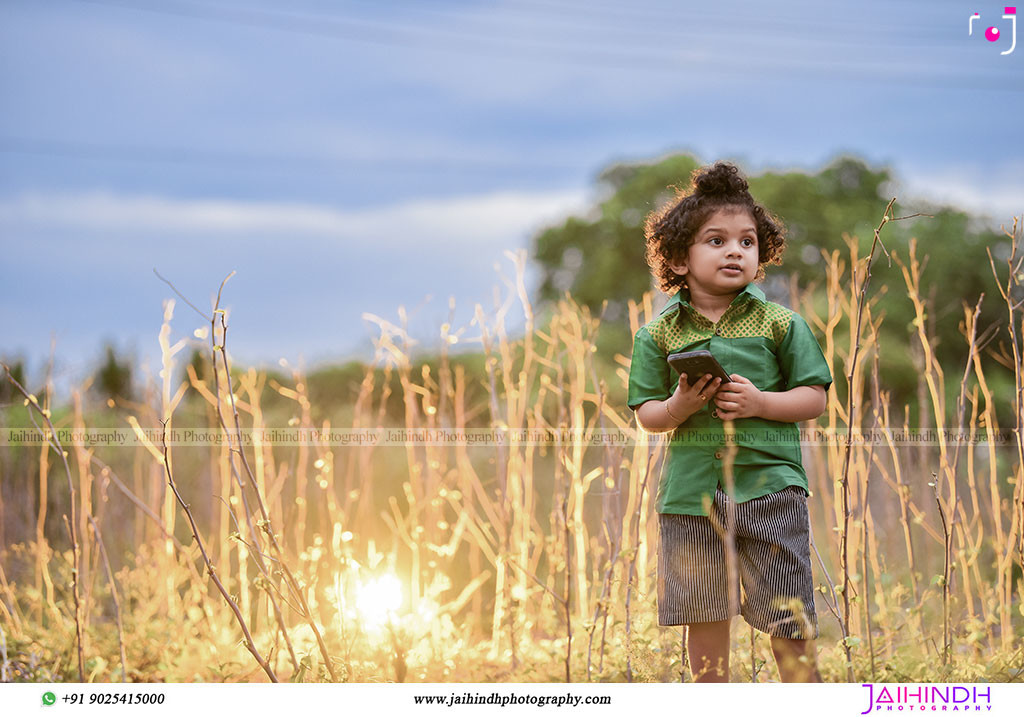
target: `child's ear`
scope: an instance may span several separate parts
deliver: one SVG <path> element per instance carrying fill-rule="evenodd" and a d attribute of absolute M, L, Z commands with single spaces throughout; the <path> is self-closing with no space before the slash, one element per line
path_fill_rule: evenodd
<path fill-rule="evenodd" d="M 674 258 L 668 261 L 667 263 L 674 273 L 680 276 L 685 276 L 688 272 L 688 267 L 685 256 L 682 258 Z"/>

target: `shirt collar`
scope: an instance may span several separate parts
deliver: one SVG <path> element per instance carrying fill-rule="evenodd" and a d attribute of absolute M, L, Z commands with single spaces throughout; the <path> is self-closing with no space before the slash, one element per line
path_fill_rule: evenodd
<path fill-rule="evenodd" d="M 752 298 L 762 303 L 766 303 L 766 296 L 762 290 L 753 283 L 749 283 L 733 300 L 730 305 L 746 301 Z M 681 287 L 668 301 L 662 312 L 663 313 L 668 310 L 673 306 L 677 304 L 684 306 L 691 306 L 689 300 L 690 297 L 689 290 Z"/>

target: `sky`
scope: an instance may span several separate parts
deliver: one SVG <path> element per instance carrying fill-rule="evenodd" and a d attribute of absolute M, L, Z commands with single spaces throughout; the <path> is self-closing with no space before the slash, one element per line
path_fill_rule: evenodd
<path fill-rule="evenodd" d="M 449 319 L 468 349 L 480 330 L 471 324 L 477 304 L 492 318 L 514 274 L 513 253 L 526 250 L 538 230 L 589 210 L 600 197 L 594 180 L 612 162 L 653 162 L 673 152 L 690 152 L 705 162 L 731 158 L 746 172 L 818 170 L 845 153 L 893 171 L 896 196 L 955 204 L 1003 225 L 1024 211 L 1024 47 L 1013 47 L 1012 24 L 999 3 L 940 0 L 809 3 L 532 0 L 509 2 L 329 0 L 0 0 L 0 358 L 26 360 L 30 377 L 39 377 L 54 345 L 57 386 L 79 383 L 96 367 L 107 341 L 155 374 L 164 300 L 176 298 L 171 340 L 188 339 L 206 322 L 153 273 L 155 269 L 204 312 L 227 274 L 223 303 L 229 310 L 229 351 L 237 364 L 306 366 L 373 357 L 378 326 L 368 315 L 399 325 L 404 310 L 411 336 L 424 351 L 438 347 L 440 326 Z M 988 26 L 1002 29 L 997 42 L 984 38 Z M 537 285 L 537 271 L 527 266 L 527 286 Z"/>

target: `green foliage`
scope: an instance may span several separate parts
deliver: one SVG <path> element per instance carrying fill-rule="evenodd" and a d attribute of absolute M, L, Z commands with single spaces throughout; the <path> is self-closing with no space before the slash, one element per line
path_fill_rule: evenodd
<path fill-rule="evenodd" d="M 685 185 L 698 162 L 690 157 L 680 155 L 668 158 L 654 165 L 618 164 L 603 171 L 597 180 L 608 196 L 597 208 L 596 216 L 590 219 L 571 217 L 561 226 L 546 229 L 535 239 L 533 257 L 540 264 L 542 280 L 538 298 L 543 302 L 558 300 L 568 289 L 576 301 L 599 313 L 603 300 L 609 300 L 609 319 L 620 318 L 627 299 L 637 299 L 652 285 L 646 267 L 642 225 L 646 215 L 673 195 L 668 185 Z"/>
<path fill-rule="evenodd" d="M 21 395 L 12 383 L 7 379 L 6 372 L 0 366 L 0 403 L 9 403 L 14 402 L 16 398 L 20 399 Z M 21 359 L 14 361 L 4 358 L 2 362 L 9 366 L 12 378 L 25 387 L 25 374 L 24 361 Z"/>
<path fill-rule="evenodd" d="M 133 398 L 132 377 L 132 363 L 129 359 L 119 360 L 113 347 L 109 343 L 105 349 L 105 360 L 95 373 L 92 390 L 104 399 L 129 399 Z"/>

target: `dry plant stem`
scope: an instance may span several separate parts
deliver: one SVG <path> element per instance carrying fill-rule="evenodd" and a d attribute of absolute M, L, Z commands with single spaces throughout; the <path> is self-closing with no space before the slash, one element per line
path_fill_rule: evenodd
<path fill-rule="evenodd" d="M 1016 561 L 1019 569 L 1024 569 L 1024 379 L 1022 373 L 1020 337 L 1018 333 L 1017 312 L 1023 302 L 1014 301 L 1014 290 L 1019 291 L 1022 283 L 1021 271 L 1024 260 L 1021 244 L 1022 235 L 1019 231 L 1018 220 L 1015 216 L 1012 234 L 1004 231 L 1011 239 L 1011 255 L 1007 262 L 1009 270 L 1005 286 L 999 285 L 1000 292 L 1007 306 L 1012 352 L 1012 365 L 1014 373 L 1015 408 L 1015 428 L 1014 432 L 1017 455 L 1013 500 L 1015 508 L 1005 547 L 1001 552 L 999 563 L 1001 574 L 1010 575 L 1014 549 L 1013 541 L 1017 538 L 1017 550 Z M 1006 577 L 1005 598 L 1006 603 L 1012 602 L 1012 578 Z M 1024 581 L 1018 580 L 1019 599 L 1024 599 Z M 990 252 L 990 265 L 998 284 L 999 278 Z M 1003 641 L 1007 640 L 1012 628 L 1003 631 Z M 1010 624 L 1008 619 L 1005 624 Z"/>
<path fill-rule="evenodd" d="M 49 491 L 48 486 L 50 445 L 47 443 L 40 446 L 38 480 L 39 491 L 38 496 L 39 508 L 37 513 L 35 538 L 37 547 L 35 564 L 36 576 L 36 587 L 41 597 L 37 604 L 35 619 L 39 624 L 43 624 L 44 607 L 48 608 L 55 625 L 63 625 L 63 616 L 56 602 L 55 589 L 49 569 L 50 557 L 53 551 L 46 539 L 44 529 L 47 512 Z M 34 415 L 30 412 L 29 417 L 34 427 L 42 435 L 46 434 L 36 421 Z"/>
<path fill-rule="evenodd" d="M 865 470 L 863 490 L 861 501 L 864 513 L 861 523 L 861 573 L 863 589 L 865 593 L 863 603 L 865 614 L 865 630 L 869 652 L 872 681 L 876 680 L 875 656 L 874 652 L 870 604 L 871 602 L 867 595 L 868 585 L 868 519 L 869 507 L 868 500 L 870 481 L 870 473 Z M 873 447 L 869 453 L 873 453 Z"/>
<path fill-rule="evenodd" d="M 121 677 L 122 683 L 127 681 L 125 648 L 124 643 L 123 626 L 120 601 L 116 584 L 99 527 L 91 514 L 88 517 L 103 561 L 111 592 L 112 600 L 114 605 L 117 627 L 119 648 L 122 672 Z"/>
<path fill-rule="evenodd" d="M 244 453 L 241 449 L 240 431 L 237 410 L 234 406 L 234 397 L 230 382 L 230 372 L 227 367 L 226 353 L 223 348 L 226 337 L 226 325 L 224 321 L 224 311 L 219 308 L 223 289 L 227 281 L 234 275 L 233 271 L 223 280 L 219 288 L 212 316 L 208 316 L 198 309 L 169 281 L 163 277 L 154 269 L 154 273 L 177 293 L 185 302 L 211 324 L 210 335 L 213 353 L 212 358 L 215 386 L 214 400 L 220 425 L 227 436 L 231 436 L 222 413 L 220 399 L 219 374 L 217 368 L 217 349 L 221 348 L 225 369 L 228 376 L 228 390 L 231 397 L 237 433 L 235 434 L 237 449 L 245 462 Z M 253 561 L 269 586 L 273 586 L 273 579 L 263 561 L 264 554 L 258 549 L 259 536 L 252 523 L 252 515 L 244 487 L 233 460 L 229 462 L 232 473 L 239 487 L 255 555 Z M 274 615 L 287 647 L 294 670 L 299 671 L 299 663 L 285 625 L 283 614 L 274 596 L 267 590 L 267 597 L 273 609 Z M 216 343 L 216 320 L 220 313 L 224 334 L 219 348 Z M 272 538 L 274 532 L 268 531 Z M 253 474 L 249 471 L 250 480 Z M 258 498 L 259 490 L 255 490 Z M 247 471 L 249 465 L 245 463 Z M 317 627 L 313 626 L 314 633 Z"/>
<path fill-rule="evenodd" d="M 622 533 L 621 528 L 614 525 L 612 519 L 621 513 L 620 488 L 618 479 L 614 485 L 613 496 L 609 498 L 610 489 L 606 488 L 602 500 L 604 532 L 608 547 L 608 564 L 603 576 L 601 594 L 597 601 L 591 626 L 588 630 L 587 665 L 587 680 L 591 679 L 591 650 L 598 619 L 603 617 L 599 669 L 603 671 L 603 663 L 606 629 L 609 615 L 608 604 L 610 596 L 612 578 L 621 548 Z M 602 432 L 607 429 L 604 412 L 607 389 L 605 381 L 600 381 L 598 411 Z M 605 447 L 604 476 L 619 475 L 615 468 L 619 461 L 612 458 L 610 446 Z M 593 367 L 592 354 L 587 352 L 588 369 L 592 375 L 598 375 Z M 615 458 L 621 459 L 621 449 Z M 610 505 L 614 501 L 614 511 Z"/>
<path fill-rule="evenodd" d="M 634 528 L 632 553 L 627 574 L 627 588 L 625 602 L 625 624 L 627 651 L 627 665 L 626 674 L 628 682 L 632 682 L 633 678 L 631 659 L 632 630 L 631 617 L 631 601 L 633 589 L 633 579 L 636 572 L 636 566 L 639 553 L 640 531 L 641 526 L 644 522 L 644 516 L 638 511 Z M 640 487 L 640 498 L 637 506 L 643 506 L 643 496 L 646 490 L 653 458 L 653 451 L 648 457 L 647 466 L 643 481 Z"/>
<path fill-rule="evenodd" d="M 49 502 L 48 469 L 49 447 L 45 446 L 40 449 L 38 479 L 38 507 L 35 524 L 35 541 L 37 547 L 35 565 L 36 589 L 40 595 L 44 595 L 44 583 L 47 595 L 52 596 L 52 586 L 44 556 L 45 552 L 44 548 L 47 544 L 45 533 L 46 513 Z M 37 623 L 42 624 L 44 602 L 48 604 L 57 612 L 52 600 L 38 600 L 35 619 Z"/>
<path fill-rule="evenodd" d="M 538 577 L 521 566 L 512 558 L 508 558 L 508 563 L 530 578 L 546 591 L 563 611 L 567 622 L 570 626 L 568 630 L 569 637 L 565 661 L 566 679 L 567 683 L 571 682 L 570 668 L 571 664 L 571 597 L 568 586 L 565 598 L 561 596 L 542 581 Z"/>
<path fill-rule="evenodd" d="M 141 512 L 152 520 L 160 531 L 161 535 L 165 540 L 169 540 L 180 555 L 196 583 L 202 584 L 202 578 L 192 561 L 187 550 L 175 536 L 167 530 L 161 519 L 137 496 L 132 492 L 107 464 L 93 454 L 90 460 L 101 468 L 101 475 L 112 482 Z M 203 623 L 212 630 L 211 616 L 209 611 L 205 607 L 201 610 Z"/>
<path fill-rule="evenodd" d="M 140 511 L 154 522 L 164 539 L 170 540 L 175 547 L 183 556 L 187 557 L 187 552 L 185 548 L 177 538 L 167 530 L 161 519 L 117 477 L 107 464 L 93 454 L 91 461 L 107 472 L 101 474 L 106 478 L 109 478 L 115 485 Z M 196 571 L 196 577 L 200 577 Z"/>
<path fill-rule="evenodd" d="M 65 452 L 57 439 L 57 433 L 47 412 L 43 411 L 36 400 L 13 376 L 8 365 L 2 364 L 9 382 L 24 396 L 31 411 L 36 409 L 45 421 L 50 433 L 42 431 L 43 437 L 61 458 L 65 471 L 69 490 L 71 517 L 68 521 L 73 554 L 72 579 L 72 588 L 74 603 L 74 615 L 76 631 L 76 647 L 79 681 L 85 682 L 82 625 L 82 613 L 79 582 L 81 577 L 80 568 L 80 547 L 77 531 L 76 502 L 76 492 Z"/>
<path fill-rule="evenodd" d="M 603 671 L 603 661 L 605 641 L 605 630 L 609 615 L 608 604 L 610 597 L 612 578 L 616 564 L 619 558 L 619 552 L 621 548 L 621 539 L 616 538 L 611 547 L 609 559 L 602 584 L 602 591 L 597 603 L 589 633 L 587 655 L 587 676 L 589 681 L 591 674 L 591 652 L 594 634 L 596 630 L 598 619 L 602 617 L 602 639 L 601 637 L 599 671 Z"/>
<path fill-rule="evenodd" d="M 977 334 L 977 321 L 980 316 L 981 308 L 985 293 L 981 293 L 979 297 L 973 313 L 967 315 L 967 338 L 969 351 L 961 381 L 961 388 L 957 403 L 957 439 L 955 443 L 954 454 L 950 464 L 950 480 L 954 480 L 961 448 L 963 444 L 963 433 L 966 402 L 967 383 L 971 372 L 971 368 L 974 363 L 974 358 L 978 351 Z"/>
<path fill-rule="evenodd" d="M 0 607 L 18 634 L 22 634 L 24 630 L 24 618 L 20 611 L 12 590 L 7 580 L 2 564 L 0 564 L 0 585 L 4 599 L 0 599 Z"/>
<path fill-rule="evenodd" d="M 966 335 L 969 350 L 961 383 L 961 389 L 957 401 L 956 440 L 952 459 L 945 468 L 947 477 L 957 497 L 956 486 L 959 457 L 964 441 L 964 425 L 966 405 L 967 384 L 974 362 L 974 358 L 978 351 L 977 324 L 984 296 L 982 292 L 972 314 L 965 304 Z M 958 552 L 963 556 L 968 552 L 973 553 L 978 546 L 969 546 L 970 540 L 967 533 L 969 527 L 964 520 L 956 521 L 959 513 L 962 517 L 964 510 L 963 505 L 956 496 L 950 521 L 959 527 L 959 534 L 963 548 Z M 970 563 L 962 556 L 963 584 L 967 603 L 971 610 L 971 617 L 975 618 L 970 585 L 968 579 Z M 980 515 L 977 497 L 978 491 L 975 483 L 973 470 L 968 470 L 969 491 L 973 502 L 972 514 L 976 517 Z M 979 590 L 983 584 L 978 575 L 975 562 L 975 574 L 978 579 Z M 946 635 L 946 642 L 951 645 L 952 635 Z M 967 458 L 970 466 L 971 456 Z M 972 435 L 976 426 L 972 426 Z"/>
<path fill-rule="evenodd" d="M 224 322 L 224 312 L 218 308 L 224 283 L 232 276 L 230 274 L 221 285 L 211 322 L 211 341 L 213 345 L 212 363 L 214 372 L 216 405 L 216 411 L 222 429 L 226 435 L 236 440 L 230 450 L 241 455 L 256 496 L 261 497 L 245 458 L 245 454 L 241 447 L 239 415 L 235 406 L 225 348 L 226 340 L 226 326 Z M 239 487 L 248 527 L 253 542 L 251 546 L 245 543 L 249 549 L 249 553 L 268 585 L 273 585 L 272 577 L 264 560 L 265 555 L 260 548 L 258 532 L 253 525 L 245 485 L 237 471 L 234 461 L 229 461 L 231 471 Z M 220 383 L 217 362 L 218 348 L 224 362 L 224 370 L 227 375 L 227 390 L 231 399 L 236 432 L 233 436 L 226 424 L 220 404 Z M 295 670 L 299 670 L 299 664 L 289 637 L 281 609 L 273 595 L 267 590 L 267 595 L 274 612 L 275 619 L 287 645 L 290 658 Z M 216 318 L 219 313 L 223 329 L 221 345 L 216 345 Z M 272 536 L 266 512 L 262 511 L 265 520 L 264 529 Z M 260 506 L 262 510 L 262 500 Z"/>
<path fill-rule="evenodd" d="M 943 665 L 948 664 L 951 641 L 949 614 L 952 542 L 955 528 L 960 538 L 962 556 L 966 553 L 968 541 L 963 523 L 956 520 L 958 514 L 963 510 L 958 497 L 957 466 L 961 446 L 965 408 L 967 383 L 977 348 L 976 325 L 983 298 L 982 294 L 973 314 L 965 307 L 966 336 L 969 350 L 957 403 L 955 450 L 950 460 L 941 432 L 939 437 L 941 477 L 934 472 L 932 485 L 942 520 L 944 555 L 944 568 L 942 580 L 943 596 Z M 901 264 L 910 297 L 915 307 L 917 331 L 925 362 L 924 373 L 932 399 L 937 427 L 945 424 L 945 412 L 940 389 L 944 382 L 941 370 L 934 357 L 928 334 L 925 329 L 925 306 L 920 295 L 920 270 L 915 254 L 916 244 L 912 241 L 910 247 L 910 267 Z M 969 613 L 973 616 L 973 598 L 969 589 L 970 575 L 965 557 L 962 574 Z M 949 517 L 942 503 L 940 486 L 943 476 L 948 483 L 949 493 L 948 499 Z M 973 474 L 969 478 L 973 488 Z"/>
<path fill-rule="evenodd" d="M 815 554 L 822 572 L 825 578 L 829 588 L 832 600 L 828 601 L 828 596 L 823 596 L 830 611 L 836 619 L 841 631 L 842 637 L 844 641 L 848 636 L 845 629 L 845 625 L 839 610 L 838 598 L 835 591 L 835 585 L 827 570 L 824 562 L 816 546 L 813 535 L 813 530 L 809 528 L 809 539 L 810 545 Z"/>
<path fill-rule="evenodd" d="M 756 637 L 754 628 L 750 627 L 750 643 L 751 665 L 751 683 L 757 683 L 757 672 L 755 648 L 756 646 Z"/>
<path fill-rule="evenodd" d="M 274 610 L 277 627 L 275 631 L 275 640 L 278 633 L 282 633 L 293 667 L 297 671 L 301 668 L 290 639 L 285 630 L 283 613 L 273 594 L 269 593 L 271 589 L 285 604 L 296 612 L 301 614 L 301 609 L 296 605 L 292 604 L 269 577 L 266 582 L 268 599 Z M 227 505 L 227 512 L 234 524 L 237 535 L 236 539 L 247 548 L 250 557 L 258 566 L 258 561 L 252 556 L 256 555 L 274 562 L 278 562 L 276 559 L 261 552 L 259 547 L 244 540 L 241 536 L 241 529 L 233 510 Z M 223 503 L 228 504 L 221 496 L 217 496 Z M 266 578 L 266 572 L 262 573 Z"/>
<path fill-rule="evenodd" d="M 932 473 L 933 479 L 932 486 L 936 503 L 942 523 L 944 538 L 944 555 L 942 588 L 943 592 L 943 666 L 948 665 L 949 649 L 950 645 L 949 612 L 950 555 L 951 534 L 947 523 L 947 519 L 939 495 L 936 473 Z"/>
<path fill-rule="evenodd" d="M 572 548 L 571 533 L 568 515 L 568 504 L 570 492 L 567 488 L 563 500 L 562 506 L 563 516 L 563 522 L 565 533 L 566 567 L 566 576 L 564 607 L 564 613 L 567 637 L 565 664 L 565 677 L 566 683 L 571 682 L 571 669 L 572 625 L 571 605 L 572 601 L 572 571 L 571 552 Z"/>
<path fill-rule="evenodd" d="M 245 619 L 236 603 L 228 593 L 221 581 L 206 549 L 205 544 L 200 535 L 189 505 L 184 501 L 179 492 L 173 478 L 169 460 L 169 453 L 166 441 L 166 429 L 161 436 L 163 451 L 163 464 L 168 483 L 178 503 L 182 508 L 188 520 L 193 537 L 199 548 L 208 573 L 220 593 L 228 604 L 243 632 L 245 638 L 244 645 L 267 675 L 272 682 L 279 682 L 278 678 L 268 663 L 257 650 Z"/>
<path fill-rule="evenodd" d="M 36 544 L 44 549 L 37 550 L 36 563 L 36 587 L 42 595 L 45 589 L 46 599 L 37 602 L 37 620 L 42 624 L 44 603 L 54 618 L 54 624 L 62 624 L 63 618 L 56 604 L 55 589 L 49 569 L 47 554 L 52 552 L 45 535 L 46 518 L 49 504 L 49 481 L 50 449 L 48 445 L 40 446 L 38 480 L 38 507 L 36 525 Z M 52 372 L 54 360 L 55 346 L 52 341 L 46 372 L 47 403 L 49 401 Z M 32 421 L 35 426 L 35 420 L 33 416 Z"/>
<path fill-rule="evenodd" d="M 887 444 L 895 472 L 895 479 L 891 479 L 883 469 L 883 474 L 899 498 L 901 519 L 909 569 L 911 586 L 911 597 L 913 602 L 917 602 L 919 590 L 917 584 L 915 554 L 912 537 L 910 513 L 910 488 L 902 479 L 902 474 L 897 450 L 890 427 L 889 407 L 887 402 L 882 405 L 882 423 Z M 880 459 L 876 458 L 876 465 L 882 470 Z"/>
<path fill-rule="evenodd" d="M 334 682 L 339 681 L 321 634 L 314 620 L 302 589 L 284 561 L 284 554 L 275 535 L 256 480 L 242 447 L 239 416 L 235 401 L 226 352 L 226 339 L 227 327 L 223 310 L 219 309 L 220 293 L 218 293 L 217 307 L 214 312 L 214 319 L 219 313 L 221 326 L 221 346 L 214 344 L 213 363 L 215 380 L 219 397 L 219 374 L 216 361 L 218 350 L 222 360 L 227 392 L 230 399 L 235 429 L 235 446 L 231 448 L 240 456 L 254 494 L 262 520 L 260 525 L 267 536 L 278 559 L 278 563 L 289 587 L 296 598 L 301 609 L 300 614 L 307 622 L 313 632 L 325 664 Z M 254 544 L 258 546 L 258 533 L 253 532 L 251 515 L 245 495 L 245 486 L 237 472 L 234 461 L 229 461 L 243 498 L 243 504 Z M 275 615 L 292 659 L 297 668 L 295 653 L 290 641 L 280 609 L 270 592 L 267 596 L 273 604 Z M 259 558 L 255 562 L 270 584 L 271 577 L 262 560 L 262 552 L 256 551 Z M 231 435 L 223 416 L 218 398 L 217 412 L 222 428 L 227 435 Z M 211 331 L 211 341 L 215 341 L 215 326 Z"/>
<path fill-rule="evenodd" d="M 1015 522 L 1018 528 L 1017 563 L 1024 570 L 1024 370 L 1022 370 L 1022 349 L 1020 332 L 1024 327 L 1018 327 L 1018 312 L 1024 301 L 1016 301 L 1014 297 L 1015 289 L 1019 290 L 1022 284 L 1021 272 L 1024 267 L 1024 251 L 1021 246 L 1024 235 L 1021 231 L 1020 220 L 1014 216 L 1012 231 L 1003 233 L 1011 240 L 1011 254 L 1007 261 L 1009 271 L 1005 284 L 1001 284 L 991 252 L 988 252 L 992 272 L 1002 297 L 1007 306 L 1008 320 L 1008 330 L 1011 338 L 1012 368 L 1014 374 L 1015 440 L 1017 451 L 1016 485 L 1014 490 Z"/>
<path fill-rule="evenodd" d="M 944 396 L 940 388 L 945 384 L 941 369 L 937 364 L 926 324 L 926 305 L 921 296 L 921 265 L 915 255 L 916 243 L 910 241 L 910 265 L 900 263 L 909 298 L 913 305 L 915 317 L 914 321 L 922 351 L 924 366 L 922 374 L 931 397 L 939 443 L 939 469 L 943 475 L 948 476 L 949 496 L 948 500 L 949 514 L 947 519 L 940 491 L 941 478 L 933 471 L 931 484 L 942 522 L 943 569 L 942 578 L 942 664 L 947 666 L 949 654 L 949 609 L 950 555 L 952 548 L 952 538 L 958 504 L 956 479 L 954 474 L 955 464 L 950 463 L 942 428 L 945 424 L 945 411 Z M 969 580 L 969 574 L 965 571 L 964 580 Z"/>
<path fill-rule="evenodd" d="M 871 276 L 871 269 L 876 250 L 880 246 L 885 251 L 880 239 L 880 232 L 887 222 L 911 218 L 920 214 L 910 215 L 906 217 L 892 218 L 890 212 L 896 200 L 895 197 L 889 201 L 879 225 L 874 231 L 874 238 L 865 265 L 865 275 L 860 287 L 857 305 L 856 325 L 853 336 L 855 343 L 849 361 L 849 372 L 847 376 L 847 387 L 848 393 L 846 409 L 847 421 L 847 438 L 841 479 L 843 527 L 841 537 L 841 563 L 843 571 L 843 582 L 842 586 L 844 633 L 847 633 L 850 619 L 850 575 L 848 558 L 850 509 L 849 480 L 855 409 L 853 381 L 861 347 L 861 337 L 863 317 L 867 302 L 867 289 Z M 847 682 L 854 682 L 851 648 L 848 638 L 843 640 L 847 661 Z"/>
<path fill-rule="evenodd" d="M 865 593 L 868 588 L 868 558 L 870 505 L 868 496 L 870 483 L 870 470 L 866 465 L 862 502 L 864 513 L 862 524 L 862 552 L 861 571 Z M 871 390 L 871 401 L 877 427 L 878 409 L 880 401 L 879 371 L 880 355 L 881 349 L 878 342 L 878 330 L 880 323 L 870 322 L 872 333 L 872 343 L 874 347 L 871 376 L 872 381 Z M 866 632 L 870 661 L 872 681 L 877 681 L 870 604 L 870 599 L 864 598 Z M 874 458 L 874 442 L 873 439 L 866 463 L 870 463 Z"/>
<path fill-rule="evenodd" d="M 11 668 L 7 650 L 6 633 L 1 623 L 0 626 L 0 682 L 7 683 L 13 681 L 13 672 Z"/>

